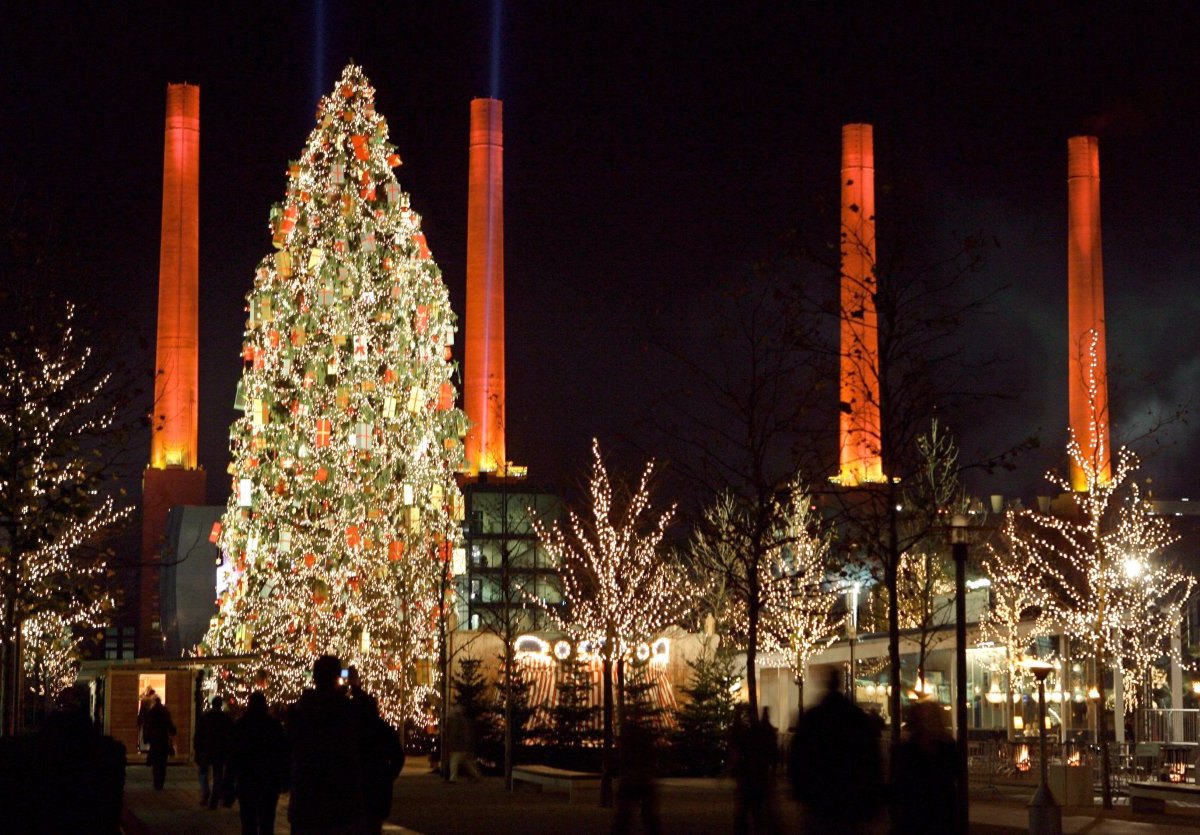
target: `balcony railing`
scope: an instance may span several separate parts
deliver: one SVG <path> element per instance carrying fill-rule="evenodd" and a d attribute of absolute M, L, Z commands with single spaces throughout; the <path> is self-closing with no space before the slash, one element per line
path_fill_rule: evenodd
<path fill-rule="evenodd" d="M 1029 786 L 1031 791 L 1037 786 L 1040 767 L 1038 741 L 1034 738 L 1026 742 L 972 741 L 969 745 L 969 772 L 972 783 L 982 786 Z M 1114 743 L 1109 743 L 1112 790 L 1118 794 L 1126 793 L 1129 781 L 1161 780 L 1164 767 L 1163 746 L 1150 743 Z M 1072 742 L 1063 743 L 1048 740 L 1047 751 L 1050 766 L 1066 764 L 1090 770 L 1094 790 L 1099 795 L 1101 779 L 1101 752 L 1099 746 L 1092 743 Z M 1188 771 L 1186 775 L 1188 782 L 1194 779 L 1194 772 Z"/>
<path fill-rule="evenodd" d="M 1138 711 L 1137 720 L 1137 739 L 1141 742 L 1185 743 L 1200 743 L 1200 709 L 1178 709 L 1144 708 Z"/>

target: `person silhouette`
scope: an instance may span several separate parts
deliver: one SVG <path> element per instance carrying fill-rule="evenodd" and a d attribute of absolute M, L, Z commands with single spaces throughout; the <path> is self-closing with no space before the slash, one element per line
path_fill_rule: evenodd
<path fill-rule="evenodd" d="M 230 716 L 223 709 L 223 698 L 218 695 L 212 697 L 210 709 L 204 712 L 197 720 L 193 746 L 200 790 L 200 804 L 216 810 L 224 792 L 224 777 L 233 722 Z M 210 772 L 213 781 L 210 786 Z"/>
<path fill-rule="evenodd" d="M 769 708 L 764 708 L 759 723 L 750 724 L 748 705 L 739 705 L 730 735 L 731 766 L 735 782 L 735 809 L 734 832 L 738 835 L 752 831 L 757 832 L 776 833 L 781 830 L 774 795 L 775 767 L 778 761 L 778 734 L 770 719 Z"/>
<path fill-rule="evenodd" d="M 269 835 L 273 834 L 278 798 L 287 780 L 288 751 L 282 723 L 270 714 L 265 696 L 262 692 L 252 692 L 249 697 L 245 713 L 234 724 L 231 736 L 229 764 L 226 779 L 232 781 L 238 801 L 243 835 Z"/>
<path fill-rule="evenodd" d="M 378 835 L 391 811 L 395 781 L 404 767 L 405 756 L 403 747 L 395 729 L 381 716 L 377 700 L 363 689 L 357 669 L 353 666 L 348 669 L 350 675 L 347 682 L 359 725 L 359 744 L 363 781 L 364 817 L 362 828 L 363 835 Z"/>
<path fill-rule="evenodd" d="M 357 716 L 349 698 L 339 683 L 341 667 L 339 659 L 330 655 L 322 655 L 313 664 L 313 688 L 305 691 L 292 709 L 287 726 L 288 739 L 291 746 L 288 818 L 294 835 L 350 835 L 361 825 L 364 806 Z"/>
<path fill-rule="evenodd" d="M 617 804 L 611 830 L 614 835 L 622 835 L 629 832 L 635 809 L 640 811 L 643 830 L 649 835 L 657 835 L 660 831 L 657 806 L 656 758 L 655 739 L 650 723 L 639 705 L 635 702 L 628 707 L 620 728 L 619 749 L 620 780 L 617 795 Z"/>
<path fill-rule="evenodd" d="M 937 835 L 955 832 L 956 786 L 957 773 L 955 744 L 946 727 L 944 707 L 933 701 L 920 701 L 910 706 L 903 740 L 893 752 L 891 774 L 891 832 L 896 833 L 927 833 Z"/>
<path fill-rule="evenodd" d="M 827 833 L 860 833 L 868 831 L 884 803 L 879 730 L 868 716 L 841 693 L 840 676 L 836 668 L 828 668 L 823 674 L 825 694 L 819 703 L 800 716 L 789 754 L 789 772 L 796 798 L 803 806 L 806 835 L 823 835 Z"/>
<path fill-rule="evenodd" d="M 152 770 L 153 786 L 155 790 L 162 790 L 165 785 L 167 760 L 174 752 L 172 741 L 177 732 L 169 712 L 158 696 L 153 695 L 143 723 L 143 736 L 148 749 L 147 762 Z"/>

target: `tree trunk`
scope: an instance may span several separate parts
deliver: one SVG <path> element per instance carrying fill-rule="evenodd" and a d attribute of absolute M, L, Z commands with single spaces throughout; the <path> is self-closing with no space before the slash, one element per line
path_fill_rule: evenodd
<path fill-rule="evenodd" d="M 504 657 L 504 673 L 505 677 L 504 698 L 504 772 L 506 790 L 512 791 L 513 747 L 512 720 L 512 697 L 513 651 L 511 641 L 506 641 Z"/>
<path fill-rule="evenodd" d="M 0 653 L 2 653 L 2 678 L 0 678 L 0 733 L 6 736 L 15 736 L 13 701 L 14 679 L 12 673 L 12 659 L 14 655 L 14 646 L 9 636 L 5 635 L 0 645 Z"/>
<path fill-rule="evenodd" d="M 901 722 L 901 687 L 900 678 L 901 668 L 899 627 L 898 594 L 896 586 L 897 574 L 895 563 L 890 557 L 885 567 L 885 583 L 888 594 L 888 630 L 889 678 L 890 691 L 888 695 L 889 715 L 892 748 L 898 747 L 900 742 Z"/>
<path fill-rule="evenodd" d="M 439 771 L 443 779 L 449 779 L 449 755 L 446 749 L 446 730 L 449 706 L 450 680 L 451 674 L 449 660 L 448 637 L 444 612 L 444 603 L 440 603 L 438 607 L 441 611 L 439 619 L 439 668 L 441 672 L 441 700 L 439 724 L 439 749 L 438 763 Z"/>
<path fill-rule="evenodd" d="M 2 717 L 2 734 L 15 737 L 20 728 L 20 709 L 22 682 L 22 661 L 21 634 L 22 624 L 17 618 L 15 599 L 10 599 L 6 604 L 5 623 L 10 625 L 10 630 L 0 645 L 3 651 L 3 679 L 0 683 L 2 703 L 0 707 L 0 717 Z"/>
<path fill-rule="evenodd" d="M 612 656 L 616 637 L 610 631 L 605 640 L 602 669 L 602 716 L 603 720 L 601 792 L 600 803 L 601 807 L 610 808 L 613 802 L 612 793 L 613 767 L 612 759 L 613 749 L 613 698 L 612 675 L 613 671 Z"/>
<path fill-rule="evenodd" d="M 797 683 L 798 698 L 797 721 L 798 723 L 800 717 L 802 717 L 804 713 L 804 678 L 803 674 L 799 674 L 796 679 Z"/>
<path fill-rule="evenodd" d="M 1106 692 L 1104 679 L 1108 666 L 1106 662 L 1107 653 L 1102 643 L 1097 654 L 1097 686 L 1098 694 L 1097 717 L 1097 738 L 1101 751 L 1101 778 L 1102 804 L 1104 809 L 1113 809 L 1113 804 L 1111 777 L 1110 751 L 1107 736 Z"/>
<path fill-rule="evenodd" d="M 616 663 L 616 676 L 617 680 L 616 691 L 616 701 L 617 705 L 616 718 L 616 733 L 618 737 L 626 717 L 626 703 L 625 662 L 624 655 L 620 654 Z"/>
<path fill-rule="evenodd" d="M 758 581 L 758 558 L 752 560 L 748 581 L 748 593 L 747 605 L 749 622 L 747 635 L 746 664 L 747 695 L 750 724 L 755 725 L 759 720 L 756 665 L 759 618 L 760 591 Z"/>
<path fill-rule="evenodd" d="M 1013 686 L 1014 677 L 1013 672 L 1013 666 L 1010 660 L 1006 674 L 1005 697 L 1003 716 L 1005 724 L 1005 739 L 1008 743 L 1013 741 L 1013 709 L 1014 705 L 1013 694 L 1014 693 Z"/>

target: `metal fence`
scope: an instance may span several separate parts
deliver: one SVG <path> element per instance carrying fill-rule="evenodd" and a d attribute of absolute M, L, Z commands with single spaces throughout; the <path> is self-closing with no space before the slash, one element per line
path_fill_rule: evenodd
<path fill-rule="evenodd" d="M 1200 709 L 1178 709 L 1144 708 L 1138 711 L 1137 720 L 1137 740 L 1144 742 L 1194 743 L 1200 742 Z"/>
<path fill-rule="evenodd" d="M 1029 786 L 1031 791 L 1037 786 L 1040 772 L 1040 747 L 1036 738 L 1025 741 L 971 741 L 968 746 L 968 769 L 972 783 L 981 786 Z M 1114 793 L 1125 794 L 1129 782 L 1157 778 L 1161 765 L 1158 752 L 1135 743 L 1109 743 L 1111 785 Z M 1066 764 L 1090 770 L 1095 791 L 1099 794 L 1101 783 L 1101 751 L 1098 745 L 1092 743 L 1047 741 L 1048 766 Z"/>

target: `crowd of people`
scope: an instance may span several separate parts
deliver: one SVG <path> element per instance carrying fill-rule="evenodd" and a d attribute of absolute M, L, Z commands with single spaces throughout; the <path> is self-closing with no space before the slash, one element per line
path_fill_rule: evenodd
<path fill-rule="evenodd" d="M 836 669 L 826 670 L 821 701 L 799 717 L 786 752 L 787 776 L 801 811 L 800 832 L 810 835 L 871 835 L 888 831 L 897 835 L 948 835 L 955 832 L 955 745 L 946 727 L 943 706 L 922 700 L 909 706 L 903 741 L 893 751 L 886 783 L 881 752 L 882 718 L 859 709 L 843 693 Z M 737 708 L 729 736 L 729 772 L 735 783 L 733 832 L 737 835 L 782 833 L 784 829 L 778 804 L 777 771 L 783 758 L 779 734 L 766 707 L 758 721 L 753 723 L 747 704 Z M 642 832 L 660 832 L 656 802 L 653 742 L 636 716 L 621 728 L 621 785 L 612 829 L 613 835 L 634 832 L 634 812 L 640 812 Z"/>
<path fill-rule="evenodd" d="M 253 692 L 236 720 L 219 695 L 212 698 L 208 709 L 197 718 L 192 746 L 199 784 L 199 803 L 211 809 L 238 805 L 243 835 L 273 834 L 278 801 L 282 791 L 289 791 L 288 818 L 294 835 L 372 835 L 379 832 L 391 809 L 393 784 L 404 765 L 404 750 L 398 734 L 380 715 L 377 700 L 364 689 L 355 668 L 343 669 L 338 658 L 325 654 L 313 664 L 313 686 L 281 717 L 271 711 L 262 692 Z M 152 691 L 147 692 L 139 710 L 139 723 L 155 790 L 164 788 L 167 757 L 174 753 L 175 728 L 168 710 Z"/>
<path fill-rule="evenodd" d="M 287 817 L 294 835 L 362 835 L 380 833 L 391 808 L 393 785 L 404 764 L 404 748 L 396 731 L 381 717 L 377 700 L 363 688 L 356 671 L 328 654 L 314 661 L 312 686 L 281 716 L 271 711 L 262 692 L 252 693 L 238 716 L 216 695 L 196 721 L 193 745 L 201 805 L 213 809 L 238 805 L 243 835 L 273 833 L 280 793 L 289 791 Z M 785 762 L 788 779 L 801 811 L 801 831 L 809 835 L 828 833 L 953 833 L 956 785 L 955 746 L 946 726 L 942 705 L 917 701 L 907 710 L 904 739 L 892 752 L 886 780 L 881 755 L 881 719 L 858 708 L 843 694 L 835 671 L 828 672 L 821 701 L 800 716 L 785 755 L 766 708 L 756 723 L 744 704 L 738 709 L 729 736 L 729 772 L 735 781 L 734 833 L 782 833 L 777 787 L 779 766 Z M 123 773 L 121 745 L 101 737 L 80 706 L 69 700 L 31 743 L 38 757 L 57 758 L 49 770 L 96 789 L 88 795 L 104 813 L 100 831 L 115 831 Z M 656 763 L 659 744 L 655 730 L 632 702 L 623 713 L 620 736 L 620 780 L 612 826 L 613 833 L 658 831 Z M 176 729 L 169 711 L 153 691 L 145 692 L 137 719 L 155 789 L 163 789 L 167 758 L 173 754 Z M 453 781 L 461 770 L 478 780 L 473 760 L 473 728 L 460 710 L 451 709 L 446 728 L 447 778 Z M 75 808 L 25 802 L 31 820 L 59 819 Z M 15 770 L 8 788 L 22 785 Z M 17 757 L 0 757 L 0 763 L 15 764 Z M 110 772 L 117 783 L 102 782 Z"/>
<path fill-rule="evenodd" d="M 844 695 L 836 668 L 825 671 L 824 696 L 817 705 L 803 713 L 797 723 L 788 754 L 788 776 L 803 813 L 802 831 L 811 835 L 873 833 L 887 829 L 896 834 L 948 835 L 955 832 L 956 785 L 955 746 L 946 726 L 943 706 L 929 700 L 910 704 L 902 742 L 893 749 L 886 782 L 881 754 L 881 734 L 884 724 L 880 716 L 863 711 Z"/>

